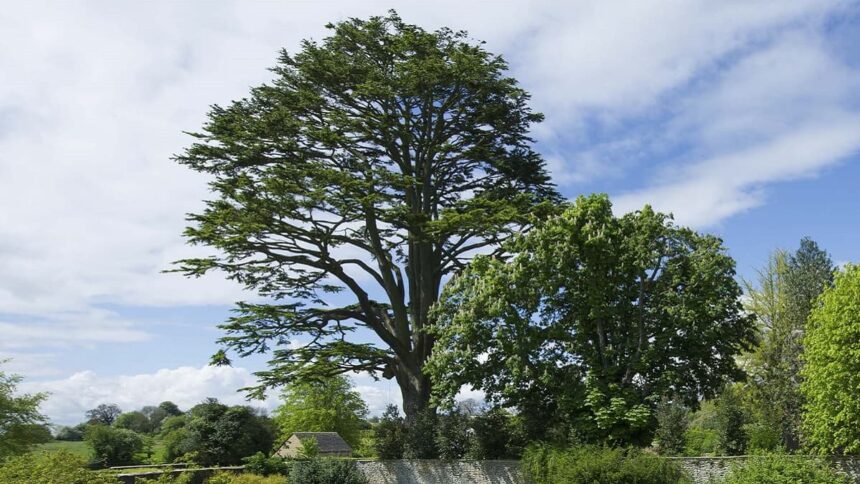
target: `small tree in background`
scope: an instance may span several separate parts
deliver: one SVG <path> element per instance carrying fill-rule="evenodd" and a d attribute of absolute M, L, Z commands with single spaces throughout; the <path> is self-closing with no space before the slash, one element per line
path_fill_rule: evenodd
<path fill-rule="evenodd" d="M 378 455 L 380 459 L 390 460 L 402 458 L 405 444 L 405 435 L 406 431 L 404 421 L 395 405 L 388 405 L 382 417 L 374 428 L 375 440 L 374 444 Z"/>
<path fill-rule="evenodd" d="M 353 389 L 352 382 L 345 376 L 339 375 L 334 377 L 308 382 L 297 382 L 287 385 L 282 392 L 283 404 L 274 412 L 274 421 L 278 428 L 280 439 L 285 440 L 296 432 L 337 432 L 353 449 L 360 445 L 362 427 L 368 412 L 367 407 L 358 392 Z"/>
<path fill-rule="evenodd" d="M 119 406 L 115 404 L 99 404 L 97 407 L 86 412 L 86 418 L 88 419 L 88 423 L 93 424 L 112 425 L 122 412 Z"/>
<path fill-rule="evenodd" d="M 803 421 L 808 444 L 812 450 L 823 453 L 854 454 L 860 452 L 860 399 L 857 392 L 860 387 L 860 265 L 849 265 L 836 275 L 834 286 L 823 293 L 811 315 L 803 343 L 805 347 L 802 390 L 807 400 Z"/>
<path fill-rule="evenodd" d="M 689 409 L 682 404 L 663 397 L 656 407 L 655 412 L 655 417 L 657 421 L 657 425 L 655 433 L 655 441 L 658 452 L 663 455 L 678 455 L 683 453 L 686 445 L 686 435 L 689 424 Z"/>
<path fill-rule="evenodd" d="M 745 283 L 747 296 L 745 307 L 757 316 L 762 342 L 749 356 L 746 367 L 750 377 L 748 383 L 752 421 L 750 427 L 751 446 L 764 449 L 783 447 L 788 450 L 796 450 L 801 442 L 800 428 L 804 397 L 800 389 L 803 345 L 802 340 L 812 308 L 817 297 L 832 284 L 834 266 L 828 254 L 809 238 L 803 238 L 798 249 L 794 253 L 778 250 L 771 255 L 767 265 L 759 271 L 757 284 Z"/>
<path fill-rule="evenodd" d="M 458 409 L 455 409 L 451 411 L 437 416 L 437 425 L 435 435 L 436 447 L 438 451 L 438 456 L 443 459 L 459 459 L 465 456 L 473 444 L 473 433 L 470 428 L 470 417 Z"/>
<path fill-rule="evenodd" d="M 121 414 L 117 417 L 113 425 L 118 428 L 128 429 L 138 433 L 144 434 L 152 432 L 152 425 L 149 418 L 141 411 L 133 411 Z"/>
<path fill-rule="evenodd" d="M 320 451 L 318 442 L 315 437 L 309 437 L 300 441 L 298 452 L 299 458 L 306 459 L 313 459 L 319 456 Z"/>
<path fill-rule="evenodd" d="M 144 450 L 146 444 L 143 436 L 133 431 L 121 428 L 116 428 L 100 424 L 92 424 L 86 429 L 85 440 L 90 447 L 93 453 L 94 460 L 104 466 L 126 465 L 135 463 L 135 454 Z"/>
<path fill-rule="evenodd" d="M 715 401 L 715 425 L 717 432 L 717 451 L 724 455 L 743 455 L 747 448 L 747 436 L 745 430 L 747 421 L 738 387 L 734 385 L 726 385 Z"/>

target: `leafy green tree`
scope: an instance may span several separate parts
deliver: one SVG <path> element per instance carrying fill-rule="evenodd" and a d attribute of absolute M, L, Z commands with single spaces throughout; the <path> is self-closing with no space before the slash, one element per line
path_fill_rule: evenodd
<path fill-rule="evenodd" d="M 405 437 L 406 429 L 405 424 L 396 406 L 392 405 L 388 405 L 381 419 L 374 429 L 375 438 L 374 443 L 377 453 L 380 459 L 388 460 L 399 459 L 403 457 L 403 452 L 405 445 Z"/>
<path fill-rule="evenodd" d="M 368 414 L 367 407 L 358 392 L 354 390 L 351 381 L 342 375 L 321 380 L 288 384 L 282 394 L 283 404 L 275 410 L 274 421 L 278 428 L 281 440 L 286 440 L 295 432 L 336 432 L 355 449 L 360 443 L 363 420 Z"/>
<path fill-rule="evenodd" d="M 478 460 L 518 459 L 522 453 L 527 443 L 527 437 L 524 431 L 524 423 L 521 415 L 513 415 L 501 407 L 494 407 L 482 413 L 474 415 L 471 420 L 471 427 L 474 434 L 474 439 L 467 455 L 468 458 Z"/>
<path fill-rule="evenodd" d="M 165 420 L 162 427 L 162 441 L 165 447 L 165 455 L 168 460 L 188 460 L 204 466 L 217 465 L 239 465 L 243 458 L 253 455 L 258 452 L 270 452 L 274 443 L 275 429 L 270 419 L 260 415 L 252 408 L 245 406 L 228 406 L 220 403 L 215 399 L 209 399 L 195 406 L 184 415 L 171 417 Z"/>
<path fill-rule="evenodd" d="M 446 459 L 459 459 L 464 457 L 473 445 L 472 433 L 470 431 L 470 417 L 457 409 L 451 410 L 453 411 L 438 415 L 435 437 L 435 443 L 438 450 L 439 458 Z"/>
<path fill-rule="evenodd" d="M 655 441 L 658 452 L 662 455 L 679 455 L 683 453 L 686 447 L 686 436 L 689 425 L 690 415 L 689 409 L 684 405 L 664 397 L 657 405 L 655 411 L 655 416 L 657 423 L 655 434 Z"/>
<path fill-rule="evenodd" d="M 118 416 L 122 414 L 122 410 L 115 404 L 100 404 L 95 408 L 87 411 L 86 416 L 88 423 L 93 424 L 112 425 Z"/>
<path fill-rule="evenodd" d="M 152 426 L 149 418 L 142 411 L 133 411 L 131 412 L 123 413 L 118 416 L 113 424 L 116 427 L 131 430 L 135 432 L 143 434 L 150 433 L 152 430 Z"/>
<path fill-rule="evenodd" d="M 527 427 L 547 432 L 551 429 L 575 429 L 580 440 L 643 443 L 650 442 L 654 401 L 664 394 L 695 409 L 701 396 L 713 396 L 725 379 L 742 376 L 734 357 L 753 343 L 755 333 L 752 318 L 741 313 L 740 288 L 734 278 L 734 264 L 718 238 L 673 225 L 668 216 L 645 209 L 619 217 L 613 215 L 609 198 L 603 195 L 580 197 L 565 211 L 505 246 L 511 260 L 478 256 L 465 271 L 447 285 L 436 314 L 436 349 L 428 366 L 442 402 L 451 398 L 465 383 L 484 390 L 490 399 L 518 409 L 529 420 Z"/>
<path fill-rule="evenodd" d="M 748 438 L 745 430 L 748 420 L 744 409 L 739 386 L 728 384 L 715 401 L 715 427 L 717 434 L 716 451 L 723 455 L 743 455 L 747 448 Z"/>
<path fill-rule="evenodd" d="M 39 411 L 39 406 L 47 396 L 41 393 L 31 394 L 18 394 L 16 390 L 22 379 L 20 376 L 8 374 L 0 370 L 0 463 L 8 457 L 28 452 L 34 445 L 44 441 L 43 434 L 35 430 L 34 427 L 44 423 L 46 419 Z M 0 364 L 4 363 L 4 360 L 0 360 Z"/>
<path fill-rule="evenodd" d="M 805 364 L 802 371 L 803 380 L 801 388 L 806 398 L 805 412 L 803 416 L 804 434 L 811 449 L 823 453 L 855 454 L 860 452 L 860 401 L 857 391 L 860 386 L 860 265 L 850 265 L 837 273 L 833 287 L 826 289 L 819 299 L 819 304 L 813 309 L 803 342 Z"/>
<path fill-rule="evenodd" d="M 802 339 L 810 312 L 816 299 L 825 288 L 831 286 L 834 267 L 828 254 L 809 238 L 803 238 L 798 250 L 792 253 L 779 250 L 772 254 L 766 267 L 759 271 L 758 286 L 747 283 L 747 309 L 757 315 L 762 336 L 760 345 L 751 356 L 747 369 L 751 377 L 749 381 L 757 437 L 765 436 L 768 429 L 779 429 L 779 445 L 789 450 L 796 450 L 799 446 L 803 396 L 800 390 L 802 359 Z"/>
<path fill-rule="evenodd" d="M 94 460 L 105 466 L 136 464 L 134 455 L 144 450 L 146 443 L 143 436 L 134 431 L 122 428 L 116 428 L 101 424 L 93 424 L 88 426 L 85 435 L 85 440 L 93 452 Z"/>
<path fill-rule="evenodd" d="M 169 416 L 175 416 L 182 415 L 183 413 L 176 404 L 170 401 L 164 401 L 157 406 L 162 410 Z"/>
<path fill-rule="evenodd" d="M 529 224 L 533 216 L 557 197 L 541 158 L 532 148 L 528 130 L 543 117 L 528 107 L 529 95 L 507 74 L 507 62 L 470 40 L 466 33 L 442 29 L 432 32 L 404 22 L 393 12 L 387 16 L 329 24 L 332 35 L 319 43 L 306 40 L 297 54 L 282 53 L 272 83 L 252 89 L 250 96 L 225 107 L 215 106 L 195 143 L 175 159 L 208 177 L 214 195 L 202 213 L 189 215 L 188 241 L 218 250 L 214 256 L 180 261 L 176 270 L 195 277 L 216 269 L 273 302 L 238 304 L 235 316 L 222 326 L 228 334 L 221 341 L 226 348 L 215 354 L 214 362 L 229 364 L 228 350 L 244 355 L 273 351 L 269 369 L 259 373 L 258 395 L 268 387 L 355 371 L 397 379 L 408 420 L 428 406 L 432 385 L 422 366 L 433 350 L 434 338 L 422 330 L 430 324 L 429 310 L 437 300 L 442 281 L 461 268 L 476 250 L 488 251 Z M 377 342 L 359 342 L 350 336 L 360 327 L 375 333 Z M 309 343 L 295 349 L 283 342 L 302 334 Z M 333 306 L 322 295 L 340 291 L 341 306 Z"/>

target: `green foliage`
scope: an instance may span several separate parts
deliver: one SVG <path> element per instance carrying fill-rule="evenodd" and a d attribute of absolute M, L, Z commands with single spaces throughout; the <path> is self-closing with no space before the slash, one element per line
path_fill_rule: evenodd
<path fill-rule="evenodd" d="M 432 32 L 404 23 L 393 11 L 388 16 L 346 20 L 328 26 L 332 34 L 321 42 L 305 41 L 294 55 L 282 52 L 271 83 L 252 89 L 249 96 L 226 107 L 214 106 L 195 143 L 175 159 L 206 176 L 214 197 L 202 212 L 189 216 L 192 225 L 185 233 L 191 243 L 213 248 L 214 256 L 178 261 L 178 270 L 193 278 L 217 269 L 274 304 L 239 303 L 235 315 L 225 325 L 224 349 L 214 355 L 216 363 L 229 363 L 228 349 L 244 356 L 274 349 L 269 370 L 258 373 L 261 383 L 256 393 L 294 381 L 306 381 L 359 370 L 398 380 L 409 419 L 429 404 L 430 382 L 421 369 L 435 342 L 423 329 L 430 324 L 429 309 L 437 301 L 441 282 L 460 269 L 477 249 L 494 247 L 526 225 L 558 198 L 539 154 L 532 150 L 528 130 L 543 118 L 528 107 L 529 96 L 507 73 L 507 64 L 464 33 L 443 29 Z M 379 343 L 360 343 L 350 335 L 360 329 L 375 332 Z M 340 291 L 344 306 L 332 307 L 321 295 Z M 285 344 L 297 335 L 310 342 L 297 348 Z"/>
<path fill-rule="evenodd" d="M 274 421 L 278 428 L 281 441 L 285 440 L 296 432 L 336 432 L 355 449 L 360 443 L 363 420 L 367 415 L 368 410 L 359 393 L 354 390 L 351 381 L 342 375 L 316 381 L 292 383 L 286 386 L 282 394 L 283 404 L 275 411 Z"/>
<path fill-rule="evenodd" d="M 852 481 L 846 477 L 838 474 L 824 460 L 773 454 L 775 455 L 758 456 L 750 458 L 742 464 L 733 466 L 723 483 L 729 484 L 850 484 Z"/>
<path fill-rule="evenodd" d="M 354 461 L 330 459 L 313 459 L 304 461 L 295 461 L 291 467 L 288 482 L 291 484 L 329 484 L 333 483 L 344 484 L 367 484 L 368 481 L 358 468 Z"/>
<path fill-rule="evenodd" d="M 134 431 L 141 434 L 150 433 L 153 429 L 149 418 L 142 411 L 134 411 L 121 414 L 117 417 L 113 424 L 116 427 Z"/>
<path fill-rule="evenodd" d="M 111 475 L 98 473 L 85 469 L 86 462 L 84 458 L 63 451 L 46 453 L 42 452 L 34 452 L 10 458 L 0 466 L 0 483 L 9 484 L 116 484 L 116 479 Z"/>
<path fill-rule="evenodd" d="M 358 446 L 353 449 L 353 456 L 360 458 L 378 458 L 375 439 L 375 431 L 371 428 L 361 430 L 361 438 Z"/>
<path fill-rule="evenodd" d="M 604 447 L 588 446 L 563 449 L 541 444 L 528 446 L 521 461 L 525 473 L 537 484 L 627 484 L 631 483 L 644 484 L 685 484 L 693 482 L 680 467 L 673 462 L 635 449 L 623 449 Z"/>
<path fill-rule="evenodd" d="M 245 470 L 250 473 L 264 476 L 275 475 L 287 475 L 289 471 L 289 467 L 288 463 L 284 458 L 276 456 L 267 456 L 264 452 L 259 452 L 243 459 Z"/>
<path fill-rule="evenodd" d="M 374 442 L 377 455 L 381 459 L 388 460 L 399 459 L 403 457 L 403 450 L 405 445 L 406 431 L 405 423 L 396 406 L 392 405 L 388 405 L 381 419 L 374 429 L 375 437 Z"/>
<path fill-rule="evenodd" d="M 438 457 L 439 453 L 434 436 L 436 435 L 437 417 L 435 409 L 429 408 L 425 408 L 414 415 L 412 419 L 406 421 L 404 440 L 403 458 L 410 459 L 434 459 Z"/>
<path fill-rule="evenodd" d="M 104 466 L 128 465 L 135 463 L 135 454 L 143 451 L 146 443 L 143 436 L 133 431 L 99 424 L 94 424 L 87 427 L 85 434 L 85 441 L 93 451 L 93 460 Z"/>
<path fill-rule="evenodd" d="M 115 404 L 100 404 L 96 408 L 86 411 L 86 417 L 90 424 L 112 425 L 118 416 L 122 414 L 122 410 Z"/>
<path fill-rule="evenodd" d="M 476 415 L 472 418 L 471 426 L 475 436 L 467 456 L 471 459 L 481 460 L 514 459 L 519 458 L 525 447 L 527 439 L 524 428 L 525 424 L 521 416 L 515 416 L 501 408 L 497 407 L 489 410 L 484 413 Z"/>
<path fill-rule="evenodd" d="M 279 475 L 260 475 L 253 472 L 247 473 L 240 473 L 220 472 L 215 474 L 206 480 L 206 484 L 287 484 L 287 477 Z"/>
<path fill-rule="evenodd" d="M 679 455 L 683 453 L 686 447 L 686 440 L 689 423 L 689 409 L 685 406 L 677 402 L 672 401 L 664 397 L 658 404 L 655 411 L 655 417 L 657 421 L 657 427 L 655 433 L 655 442 L 658 453 L 662 455 Z"/>
<path fill-rule="evenodd" d="M 849 265 L 836 274 L 834 286 L 825 290 L 811 314 L 803 343 L 805 347 L 802 390 L 807 400 L 803 421 L 806 438 L 811 449 L 818 452 L 853 454 L 860 452 L 860 401 L 857 391 L 860 386 L 860 265 Z"/>
<path fill-rule="evenodd" d="M 801 341 L 813 303 L 820 293 L 832 283 L 833 264 L 828 254 L 809 238 L 803 238 L 798 250 L 791 254 L 780 250 L 771 255 L 767 265 L 759 273 L 757 286 L 746 283 L 748 296 L 745 304 L 748 310 L 756 314 L 762 335 L 760 344 L 748 359 L 750 415 L 752 421 L 749 428 L 751 447 L 772 450 L 779 448 L 794 450 L 800 446 L 800 425 L 804 398 L 800 390 L 803 345 Z"/>
<path fill-rule="evenodd" d="M 472 436 L 470 432 L 470 417 L 458 409 L 437 416 L 437 423 L 435 435 L 435 441 L 438 452 L 438 457 L 442 459 L 459 459 L 464 457 L 474 445 Z"/>
<path fill-rule="evenodd" d="M 86 425 L 82 424 L 74 427 L 68 426 L 60 427 L 57 431 L 55 438 L 60 441 L 82 441 L 84 437 L 85 427 Z"/>
<path fill-rule="evenodd" d="M 747 420 L 739 393 L 740 389 L 737 385 L 726 385 L 715 402 L 715 418 L 714 422 L 717 433 L 717 451 L 723 455 L 743 455 L 747 448 L 748 439 L 745 429 Z"/>
<path fill-rule="evenodd" d="M 212 398 L 190 409 L 186 414 L 167 418 L 162 425 L 162 440 L 165 447 L 165 457 L 171 461 L 190 461 L 203 466 L 222 465 L 238 465 L 244 458 L 259 452 L 269 452 L 274 444 L 275 428 L 270 419 L 257 414 L 254 409 L 244 406 L 226 406 Z"/>
<path fill-rule="evenodd" d="M 46 419 L 39 411 L 39 405 L 46 399 L 46 394 L 18 394 L 17 387 L 21 381 L 21 377 L 17 375 L 10 375 L 0 370 L 0 462 L 9 457 L 25 453 L 30 450 L 36 445 L 47 441 L 43 432 L 37 427 L 44 423 Z M 0 364 L 4 364 L 6 360 L 0 360 Z"/>
<path fill-rule="evenodd" d="M 580 198 L 560 214 L 504 246 L 512 258 L 478 257 L 448 284 L 435 311 L 437 346 L 427 366 L 441 402 L 449 401 L 465 383 L 485 391 L 491 400 L 519 410 L 533 430 L 531 438 L 567 438 L 573 429 L 581 441 L 649 444 L 655 422 L 651 414 L 658 398 L 664 394 L 695 409 L 701 396 L 713 396 L 725 379 L 742 376 L 734 357 L 753 343 L 755 331 L 752 318 L 741 313 L 739 284 L 735 281 L 734 263 L 718 238 L 673 225 L 669 217 L 647 208 L 619 217 L 614 216 L 609 199 L 603 194 Z"/>
<path fill-rule="evenodd" d="M 298 457 L 301 459 L 314 459 L 318 457 L 320 452 L 319 445 L 317 439 L 313 437 L 308 437 L 301 440 L 298 451 Z"/>

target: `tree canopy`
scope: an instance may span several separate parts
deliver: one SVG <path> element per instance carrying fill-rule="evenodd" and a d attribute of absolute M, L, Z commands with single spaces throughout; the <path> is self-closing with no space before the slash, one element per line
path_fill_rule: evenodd
<path fill-rule="evenodd" d="M 733 359 L 741 350 L 749 348 L 755 337 L 752 318 L 741 313 L 740 288 L 734 278 L 734 264 L 718 238 L 674 225 L 668 217 L 647 208 L 615 218 L 607 196 L 579 197 L 566 211 L 505 245 L 511 260 L 484 256 L 475 258 L 468 269 L 448 283 L 435 314 L 437 345 L 428 367 L 441 398 L 450 399 L 465 383 L 484 390 L 490 399 L 519 409 L 524 416 L 533 415 L 532 428 L 576 429 L 582 438 L 626 442 L 646 440 L 653 425 L 652 408 L 662 395 L 696 408 L 700 397 L 713 396 L 725 380 L 743 375 Z"/>
<path fill-rule="evenodd" d="M 184 414 L 167 418 L 163 423 L 161 436 L 165 447 L 165 454 L 168 461 L 180 460 L 193 462 L 202 466 L 223 465 L 239 465 L 243 458 L 259 452 L 270 453 L 274 442 L 275 430 L 272 421 L 248 406 L 228 406 L 210 398 L 192 408 Z"/>
<path fill-rule="evenodd" d="M 0 462 L 9 457 L 27 452 L 36 444 L 44 441 L 44 434 L 40 426 L 46 422 L 46 418 L 39 412 L 39 406 L 46 397 L 43 393 L 29 394 L 17 394 L 16 390 L 21 380 L 21 376 L 8 374 L 0 369 Z M 6 362 L 0 359 L 0 364 Z"/>
<path fill-rule="evenodd" d="M 336 432 L 355 449 L 360 443 L 363 419 L 368 415 L 368 408 L 359 393 L 354 390 L 350 381 L 344 375 L 317 381 L 291 383 L 286 386 L 282 393 L 283 404 L 276 409 L 274 416 L 274 421 L 278 428 L 281 440 L 286 440 L 295 432 Z"/>
<path fill-rule="evenodd" d="M 758 422 L 765 428 L 778 429 L 779 439 L 777 443 L 789 450 L 796 450 L 800 445 L 801 438 L 800 433 L 803 399 L 800 389 L 803 345 L 802 340 L 810 313 L 818 296 L 832 284 L 834 267 L 829 255 L 809 238 L 803 238 L 798 249 L 792 253 L 782 250 L 775 251 L 764 268 L 759 271 L 757 284 L 746 283 L 746 308 L 757 317 L 761 334 L 760 344 L 749 357 L 746 368 L 750 376 L 749 383 L 752 409 Z"/>
<path fill-rule="evenodd" d="M 860 450 L 860 400 L 856 391 L 860 386 L 860 265 L 851 265 L 836 274 L 834 285 L 824 291 L 811 313 L 803 342 L 804 346 L 802 375 L 804 379 L 801 388 L 806 399 L 805 412 L 803 416 L 804 435 L 811 449 L 824 453 L 857 454 Z"/>
<path fill-rule="evenodd" d="M 422 369 L 435 341 L 425 330 L 444 278 L 462 269 L 475 251 L 492 250 L 503 240 L 527 226 L 546 200 L 557 199 L 541 157 L 532 149 L 529 128 L 543 118 L 528 107 L 529 96 L 507 73 L 507 62 L 470 40 L 467 34 L 443 28 L 432 32 L 404 22 L 393 12 L 387 16 L 348 20 L 327 26 L 332 34 L 321 42 L 304 41 L 298 54 L 281 53 L 272 82 L 252 89 L 248 97 L 227 106 L 214 106 L 194 143 L 175 159 L 207 176 L 214 196 L 202 212 L 188 216 L 192 225 L 184 232 L 191 243 L 216 248 L 216 255 L 180 261 L 177 270 L 194 277 L 217 269 L 265 298 L 263 303 L 239 303 L 234 316 L 223 327 L 228 333 L 220 342 L 241 355 L 273 351 L 269 369 L 259 373 L 259 391 L 297 379 L 312 379 L 358 370 L 398 381 L 408 417 L 427 405 L 431 384 Z M 363 328 L 375 334 L 376 341 L 365 342 L 354 333 Z M 228 353 L 219 350 L 215 362 L 229 363 Z M 298 335 L 305 344 L 293 348 L 286 343 Z M 337 291 L 339 298 L 324 297 Z"/>
<path fill-rule="evenodd" d="M 114 404 L 100 404 L 95 408 L 87 411 L 86 416 L 89 423 L 94 424 L 112 425 L 115 421 L 122 413 L 122 411 L 118 405 Z"/>

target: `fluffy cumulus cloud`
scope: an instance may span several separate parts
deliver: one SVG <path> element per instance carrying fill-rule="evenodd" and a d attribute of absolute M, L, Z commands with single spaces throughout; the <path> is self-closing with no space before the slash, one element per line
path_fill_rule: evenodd
<path fill-rule="evenodd" d="M 46 392 L 50 395 L 40 409 L 56 424 L 75 424 L 83 420 L 86 411 L 104 403 L 115 403 L 125 411 L 134 410 L 146 405 L 154 405 L 167 400 L 174 402 L 182 409 L 188 409 L 209 396 L 229 405 L 249 405 L 272 412 L 280 403 L 276 391 L 270 392 L 265 400 L 248 400 L 238 389 L 255 385 L 256 379 L 248 369 L 237 367 L 224 367 L 204 366 L 161 369 L 152 373 L 112 376 L 101 376 L 95 371 L 78 372 L 64 378 L 37 382 L 24 382 L 20 389 L 25 392 Z M 356 390 L 366 402 L 371 415 L 381 415 L 388 404 L 401 406 L 401 398 L 396 382 L 385 380 L 375 380 L 366 374 L 350 374 Z M 481 392 L 464 390 L 457 398 L 482 401 L 484 396 Z"/>
<path fill-rule="evenodd" d="M 190 141 L 181 131 L 198 129 L 209 106 L 245 96 L 250 86 L 266 81 L 279 48 L 296 49 L 301 38 L 323 38 L 325 22 L 384 13 L 392 2 L 236 2 L 19 2 L 4 8 L 0 22 L 0 202 L 0 355 L 13 355 L 34 374 L 47 372 L 39 366 L 76 346 L 133 343 L 150 339 L 154 330 L 117 309 L 127 305 L 167 307 L 229 303 L 249 296 L 219 276 L 190 281 L 160 272 L 176 259 L 201 252 L 182 241 L 185 213 L 198 210 L 207 195 L 206 180 L 169 160 Z M 562 189 L 578 193 L 594 180 L 623 179 L 626 173 L 645 173 L 617 188 L 619 210 L 635 209 L 645 202 L 675 213 L 682 222 L 706 227 L 766 201 L 769 184 L 816 175 L 859 149 L 860 108 L 857 103 L 858 72 L 836 54 L 826 35 L 833 18 L 857 13 L 857 2 L 834 0 L 747 1 L 534 1 L 462 2 L 399 1 L 397 7 L 404 19 L 432 28 L 444 25 L 467 30 L 510 61 L 514 75 L 533 93 L 533 103 L 548 119 L 534 134 Z M 77 376 L 98 386 L 101 379 L 89 373 Z"/>
<path fill-rule="evenodd" d="M 272 410 L 277 400 L 248 401 L 236 390 L 254 384 L 256 378 L 245 368 L 203 366 L 205 367 L 185 367 L 158 370 L 154 373 L 105 377 L 93 371 L 77 372 L 65 378 L 40 382 L 26 382 L 21 386 L 24 391 L 49 392 L 49 397 L 40 409 L 56 423 L 73 424 L 82 421 L 86 411 L 104 403 L 115 403 L 125 411 L 135 410 L 145 405 L 154 405 L 167 400 L 174 402 L 182 409 L 187 409 L 209 397 L 216 398 L 224 403 L 234 405 L 238 404 L 255 406 Z"/>

